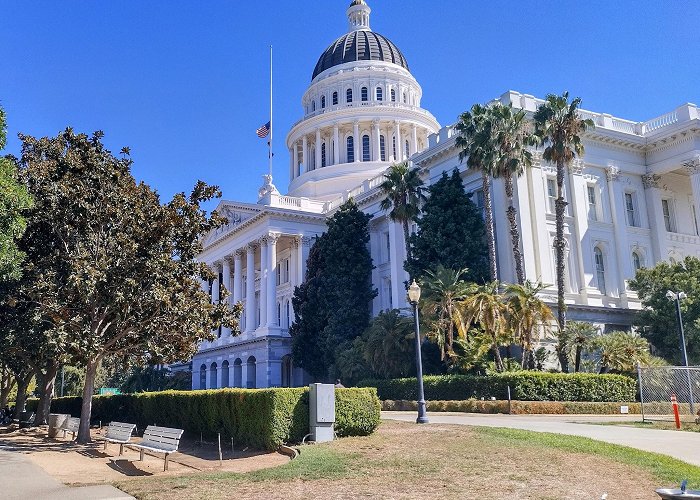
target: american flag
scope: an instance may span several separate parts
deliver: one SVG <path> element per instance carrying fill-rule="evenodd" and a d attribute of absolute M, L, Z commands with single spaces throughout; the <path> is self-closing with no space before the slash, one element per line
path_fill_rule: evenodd
<path fill-rule="evenodd" d="M 270 131 L 270 126 L 271 124 L 268 120 L 268 122 L 256 130 L 256 133 L 258 137 L 263 138 L 267 137 Z"/>

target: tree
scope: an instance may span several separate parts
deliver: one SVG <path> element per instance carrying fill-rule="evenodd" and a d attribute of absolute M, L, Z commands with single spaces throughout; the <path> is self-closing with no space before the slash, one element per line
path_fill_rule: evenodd
<path fill-rule="evenodd" d="M 522 356 L 521 365 L 522 369 L 533 369 L 536 364 L 533 355 L 533 343 L 537 329 L 541 328 L 545 334 L 550 330 L 550 324 L 554 319 L 551 308 L 538 297 L 538 293 L 547 287 L 541 283 L 533 283 L 528 280 L 523 284 L 510 284 L 506 286 L 507 314 L 508 327 L 514 334 L 522 349 Z"/>
<path fill-rule="evenodd" d="M 295 319 L 290 329 L 292 340 L 292 354 L 296 364 L 316 378 L 329 380 L 333 378 L 336 362 L 336 353 L 340 347 L 350 343 L 366 329 L 370 320 L 370 305 L 377 292 L 372 286 L 371 274 L 373 267 L 368 247 L 369 239 L 368 224 L 371 216 L 363 213 L 351 199 L 340 207 L 327 221 L 327 231 L 316 240 L 310 251 L 305 279 L 303 283 L 295 289 L 293 299 Z"/>
<path fill-rule="evenodd" d="M 557 197 L 555 201 L 555 215 L 556 235 L 554 244 L 555 250 L 557 291 L 558 297 L 557 308 L 558 322 L 560 331 L 566 332 L 565 276 L 565 255 L 566 243 L 564 235 L 564 215 L 567 203 L 564 198 L 564 188 L 565 170 L 576 157 L 581 157 L 584 153 L 584 147 L 580 136 L 588 129 L 594 126 L 592 119 L 581 119 L 579 111 L 581 99 L 577 97 L 570 102 L 568 92 L 564 92 L 562 96 L 548 94 L 544 103 L 538 107 L 534 115 L 535 129 L 535 135 L 544 147 L 542 156 L 544 160 L 556 164 Z M 562 371 L 568 371 L 568 366 L 562 365 Z"/>
<path fill-rule="evenodd" d="M 380 204 L 381 209 L 389 212 L 389 218 L 394 222 L 402 224 L 407 260 L 410 256 L 409 235 L 409 222 L 415 220 L 420 211 L 420 204 L 425 198 L 422 188 L 423 184 L 417 168 L 410 168 L 407 160 L 390 167 L 384 175 L 385 179 L 380 186 L 380 190 L 385 197 Z"/>
<path fill-rule="evenodd" d="M 686 292 L 687 298 L 680 301 L 689 364 L 700 364 L 700 289 L 700 259 L 689 256 L 679 263 L 661 262 L 652 268 L 641 268 L 629 283 L 630 288 L 636 291 L 644 308 L 635 318 L 635 324 L 639 327 L 642 336 L 650 341 L 656 353 L 672 363 L 681 364 L 682 360 L 680 339 L 675 302 L 668 300 L 666 294 L 668 290 Z"/>
<path fill-rule="evenodd" d="M 616 372 L 620 373 L 629 372 L 633 372 L 638 364 L 647 365 L 651 360 L 651 356 L 649 350 L 649 344 L 647 340 L 632 333 L 619 331 L 615 331 L 598 337 L 591 345 L 598 350 L 600 368 L 599 373 Z"/>
<path fill-rule="evenodd" d="M 581 368 L 581 358 L 583 353 L 591 348 L 595 340 L 598 336 L 598 332 L 593 324 L 586 322 L 571 321 L 568 326 L 568 331 L 570 339 L 569 345 L 574 349 L 574 372 L 579 372 Z"/>
<path fill-rule="evenodd" d="M 400 378 L 415 374 L 415 352 L 414 341 L 415 335 L 412 317 L 401 316 L 399 309 L 388 310 L 384 311 L 374 318 L 362 337 L 364 345 L 364 358 L 371 370 L 382 378 Z"/>
<path fill-rule="evenodd" d="M 23 256 L 22 252 L 18 249 L 16 243 L 23 232 L 26 225 L 23 212 L 31 207 L 31 199 L 25 188 L 18 179 L 16 164 L 12 159 L 0 157 L 0 283 L 16 279 L 21 275 L 20 266 Z M 0 107 L 0 151 L 4 149 L 6 142 L 6 119 L 4 110 Z"/>
<path fill-rule="evenodd" d="M 478 104 L 472 106 L 471 111 L 462 113 L 455 127 L 459 134 L 456 138 L 456 145 L 460 149 L 459 156 L 460 162 L 467 158 L 467 164 L 470 169 L 480 173 L 482 180 L 482 190 L 484 198 L 484 208 L 486 239 L 487 243 L 490 280 L 495 282 L 498 278 L 496 250 L 491 191 L 491 179 L 494 174 L 495 162 L 494 148 L 492 147 L 491 126 L 488 108 Z"/>
<path fill-rule="evenodd" d="M 447 268 L 440 265 L 433 271 L 427 271 L 422 283 L 422 309 L 424 321 L 428 323 L 428 337 L 436 343 L 440 349 L 441 360 L 449 362 L 454 355 L 453 346 L 456 332 L 466 338 L 457 328 L 462 319 L 457 303 L 468 296 L 473 287 L 462 278 L 469 270 L 465 268 L 457 270 Z"/>
<path fill-rule="evenodd" d="M 458 170 L 454 169 L 451 175 L 444 174 L 427 189 L 429 195 L 423 206 L 421 216 L 417 220 L 418 231 L 409 237 L 410 255 L 404 266 L 409 275 L 420 280 L 426 275 L 427 270 L 435 270 L 440 266 L 451 269 L 467 269 L 463 279 L 475 282 L 483 283 L 488 277 L 488 252 L 485 237 L 484 223 L 479 210 L 471 200 L 471 196 L 465 192 L 463 183 Z"/>
<path fill-rule="evenodd" d="M 42 270 L 26 290 L 27 299 L 37 306 L 37 312 L 52 330 L 64 333 L 69 354 L 86 369 L 78 441 L 84 443 L 90 440 L 89 428 L 96 372 L 103 360 L 143 363 L 156 359 L 160 362 L 169 362 L 193 355 L 200 340 L 211 339 L 212 330 L 223 324 L 236 330 L 241 306 L 229 309 L 225 303 L 213 304 L 201 288 L 201 282 L 214 277 L 206 265 L 196 261 L 203 236 L 226 221 L 215 213 L 207 216 L 200 204 L 220 194 L 218 188 L 199 182 L 189 196 L 179 192 L 168 204 L 161 205 L 157 194 L 145 184 L 136 182 L 130 172 L 132 163 L 125 147 L 120 158 L 113 156 L 101 142 L 103 134 L 97 131 L 90 137 L 67 130 L 54 138 L 37 139 L 22 135 L 22 174 L 36 204 L 26 232 L 31 265 Z M 39 243 L 51 251 L 33 250 Z"/>

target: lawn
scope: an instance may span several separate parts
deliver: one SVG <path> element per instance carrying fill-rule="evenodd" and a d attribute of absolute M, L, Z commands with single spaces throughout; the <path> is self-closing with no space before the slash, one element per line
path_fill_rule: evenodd
<path fill-rule="evenodd" d="M 599 425 L 610 425 L 631 426 L 639 428 L 667 430 L 677 430 L 691 432 L 700 432 L 700 425 L 693 422 L 681 421 L 681 429 L 676 429 L 675 422 L 671 421 L 626 421 L 622 422 L 618 421 L 614 422 L 600 422 Z"/>
<path fill-rule="evenodd" d="M 179 477 L 140 478 L 115 484 L 121 489 L 139 498 L 205 498 L 209 499 L 238 497 L 280 499 L 301 498 L 456 498 L 599 499 L 606 492 L 610 499 L 620 498 L 651 499 L 658 498 L 653 491 L 656 487 L 677 485 L 686 477 L 692 487 L 700 486 L 700 468 L 663 456 L 577 437 L 507 429 L 441 425 L 420 426 L 409 423 L 385 421 L 373 436 L 358 438 L 346 438 L 329 444 L 305 446 L 299 458 L 283 466 L 244 474 L 220 473 L 195 474 Z"/>

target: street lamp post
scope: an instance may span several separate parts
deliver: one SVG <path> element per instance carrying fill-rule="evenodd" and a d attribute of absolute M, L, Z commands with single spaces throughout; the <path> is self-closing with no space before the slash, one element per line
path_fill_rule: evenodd
<path fill-rule="evenodd" d="M 683 291 L 675 292 L 668 290 L 666 296 L 669 300 L 674 301 L 676 306 L 676 314 L 680 336 L 681 347 L 681 351 L 688 381 L 689 397 L 690 409 L 691 415 L 694 415 L 694 400 L 692 382 L 689 368 L 684 330 L 680 305 L 680 301 L 688 297 Z"/>
<path fill-rule="evenodd" d="M 415 281 L 409 286 L 408 293 L 409 300 L 413 307 L 414 311 L 416 360 L 418 391 L 418 416 L 416 422 L 421 424 L 429 422 L 426 412 L 426 406 L 424 394 L 422 367 L 421 348 L 419 325 L 418 307 L 421 291 L 420 287 Z"/>

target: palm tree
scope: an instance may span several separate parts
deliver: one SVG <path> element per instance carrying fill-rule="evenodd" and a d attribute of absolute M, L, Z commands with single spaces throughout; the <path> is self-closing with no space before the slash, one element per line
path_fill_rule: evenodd
<path fill-rule="evenodd" d="M 497 270 L 495 237 L 491 191 L 490 185 L 494 170 L 494 150 L 491 139 L 491 122 L 488 108 L 479 104 L 474 104 L 470 111 L 462 113 L 455 128 L 460 133 L 456 138 L 456 144 L 460 149 L 459 156 L 460 162 L 467 158 L 467 164 L 470 169 L 479 172 L 482 178 L 482 188 L 484 199 L 484 210 L 487 239 L 491 281 L 497 280 Z"/>
<path fill-rule="evenodd" d="M 582 353 L 591 346 L 598 334 L 597 330 L 592 323 L 573 321 L 568 324 L 568 329 L 570 344 L 575 350 L 574 372 L 579 372 L 580 370 Z"/>
<path fill-rule="evenodd" d="M 510 284 L 506 286 L 507 308 L 507 316 L 509 328 L 518 340 L 522 350 L 521 369 L 534 368 L 533 343 L 535 331 L 541 327 L 546 334 L 549 330 L 551 322 L 555 319 L 550 307 L 540 299 L 538 293 L 547 287 L 541 283 L 533 283 L 528 280 L 523 284 Z"/>
<path fill-rule="evenodd" d="M 513 111 L 512 105 L 506 106 L 498 103 L 489 107 L 492 123 L 492 139 L 495 150 L 495 163 L 493 177 L 504 177 L 505 190 L 509 205 L 506 211 L 507 217 L 509 222 L 517 282 L 522 286 L 525 282 L 522 253 L 520 247 L 520 232 L 517 221 L 517 211 L 513 205 L 514 179 L 523 174 L 525 168 L 532 167 L 532 153 L 527 147 L 535 144 L 535 139 L 531 131 L 531 127 L 523 110 Z"/>
<path fill-rule="evenodd" d="M 381 312 L 372 322 L 362 336 L 364 343 L 364 358 L 374 372 L 385 378 L 408 377 L 414 368 L 414 327 L 412 319 L 401 315 L 398 309 Z"/>
<path fill-rule="evenodd" d="M 384 175 L 385 179 L 380 186 L 380 190 L 386 197 L 381 201 L 380 206 L 382 210 L 389 211 L 389 216 L 391 220 L 402 224 L 407 260 L 410 256 L 409 235 L 409 222 L 415 219 L 420 212 L 420 203 L 426 199 L 423 190 L 423 182 L 420 177 L 418 168 L 410 168 L 407 160 L 403 162 L 390 166 Z"/>
<path fill-rule="evenodd" d="M 456 307 L 457 302 L 466 298 L 473 289 L 472 285 L 461 279 L 467 273 L 468 269 L 454 270 L 440 266 L 434 271 L 427 271 L 422 284 L 422 306 L 424 317 L 428 319 L 429 327 L 429 336 L 434 338 L 441 351 L 441 360 L 450 359 L 454 356 L 453 346 L 455 335 L 455 326 L 461 322 L 460 310 Z"/>
<path fill-rule="evenodd" d="M 618 372 L 633 372 L 638 364 L 645 365 L 649 363 L 652 358 L 649 351 L 649 344 L 647 340 L 635 334 L 621 331 L 616 331 L 598 337 L 594 343 L 594 347 L 599 348 L 599 353 L 600 373 L 606 373 L 611 371 Z"/>
<path fill-rule="evenodd" d="M 534 115 L 535 129 L 535 135 L 544 146 L 543 159 L 556 165 L 557 197 L 555 201 L 556 235 L 554 244 L 556 255 L 556 275 L 558 299 L 557 310 L 560 333 L 565 334 L 566 328 L 566 306 L 564 298 L 565 266 L 564 214 L 567 203 L 564 198 L 564 189 L 565 167 L 571 164 L 574 159 L 583 155 L 584 149 L 580 136 L 589 128 L 595 126 L 590 119 L 581 119 L 579 111 L 581 99 L 577 97 L 570 102 L 568 92 L 564 92 L 562 96 L 548 94 L 544 103 L 540 105 Z M 568 371 L 568 366 L 562 366 L 563 371 Z"/>
<path fill-rule="evenodd" d="M 499 350 L 499 346 L 504 343 L 507 330 L 506 311 L 506 306 L 499 291 L 499 284 L 496 280 L 476 288 L 473 293 L 457 304 L 456 308 L 460 315 L 458 325 L 458 329 L 461 336 L 466 336 L 472 324 L 478 323 L 481 327 L 491 338 L 491 348 L 494 354 L 496 370 L 500 372 L 504 370 L 504 365 Z"/>

